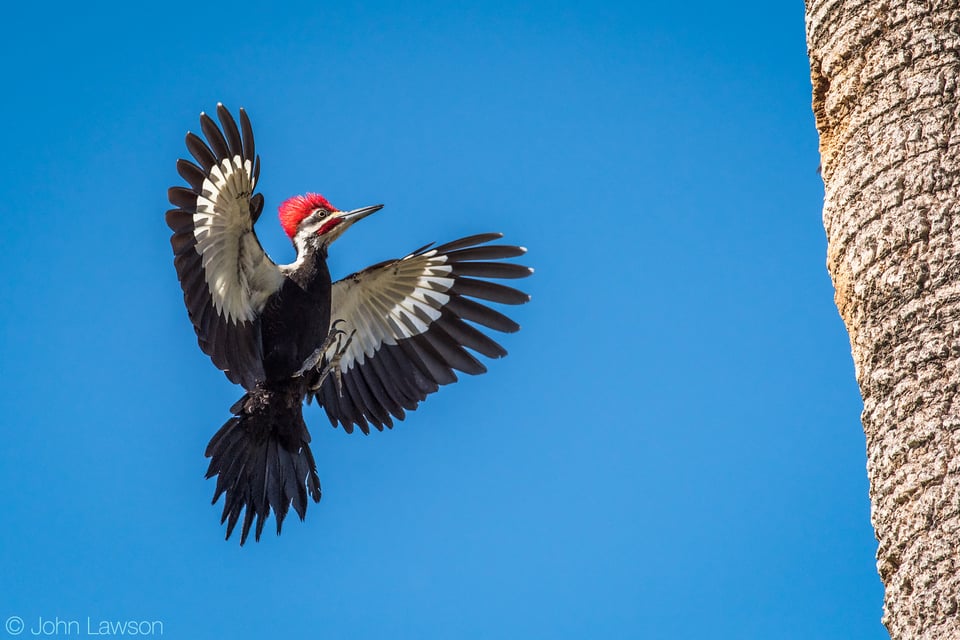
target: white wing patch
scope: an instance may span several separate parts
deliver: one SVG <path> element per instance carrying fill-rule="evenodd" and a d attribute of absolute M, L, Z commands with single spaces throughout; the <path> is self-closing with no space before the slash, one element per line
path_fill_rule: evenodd
<path fill-rule="evenodd" d="M 267 257 L 253 233 L 249 208 L 255 182 L 252 176 L 252 163 L 236 155 L 211 168 L 198 197 L 194 222 L 196 249 L 201 256 L 207 285 L 216 311 L 230 321 L 237 323 L 253 320 L 267 299 L 282 283 L 282 276 L 276 265 Z"/>
<path fill-rule="evenodd" d="M 452 267 L 446 264 L 448 257 L 433 250 L 419 255 L 414 254 L 378 268 L 360 273 L 336 283 L 333 288 L 331 321 L 344 320 L 337 326 L 349 335 L 356 329 L 352 342 L 341 359 L 340 370 L 345 373 L 355 366 L 362 365 L 367 357 L 373 357 L 382 344 L 395 345 L 398 340 L 424 333 L 441 314 L 441 309 L 449 300 L 448 290 L 453 286 Z M 334 355 L 336 344 L 325 353 L 328 360 Z"/>

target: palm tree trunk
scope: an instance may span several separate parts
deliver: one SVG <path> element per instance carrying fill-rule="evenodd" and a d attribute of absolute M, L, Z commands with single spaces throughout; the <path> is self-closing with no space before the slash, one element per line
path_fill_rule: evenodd
<path fill-rule="evenodd" d="M 960 0 L 806 0 L 807 38 L 825 192 L 823 217 L 828 239 L 827 265 L 835 287 L 835 301 L 849 333 L 856 374 L 862 395 L 873 523 L 879 543 L 876 562 L 885 587 L 884 622 L 893 638 L 960 638 L 960 282 L 960 64 Z"/>

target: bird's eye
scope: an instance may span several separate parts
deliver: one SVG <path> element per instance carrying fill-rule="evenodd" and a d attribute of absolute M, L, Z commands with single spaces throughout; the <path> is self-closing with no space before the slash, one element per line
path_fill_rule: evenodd
<path fill-rule="evenodd" d="M 315 214 L 319 216 L 320 218 L 324 218 L 327 216 L 328 212 L 321 208 L 315 211 Z"/>

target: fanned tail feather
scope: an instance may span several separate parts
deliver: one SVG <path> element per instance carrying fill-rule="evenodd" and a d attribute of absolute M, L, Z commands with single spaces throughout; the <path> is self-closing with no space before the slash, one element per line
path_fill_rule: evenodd
<path fill-rule="evenodd" d="M 244 544 L 256 517 L 255 540 L 259 541 L 266 519 L 272 509 L 276 519 L 278 535 L 291 504 L 302 521 L 305 517 L 308 496 L 318 503 L 322 496 L 314 458 L 309 447 L 310 437 L 302 416 L 302 401 L 298 394 L 258 389 L 248 393 L 230 408 L 233 415 L 212 438 L 204 454 L 211 459 L 206 478 L 218 477 L 213 502 L 225 494 L 221 524 L 227 523 L 226 539 L 230 537 L 244 510 L 240 544 Z"/>

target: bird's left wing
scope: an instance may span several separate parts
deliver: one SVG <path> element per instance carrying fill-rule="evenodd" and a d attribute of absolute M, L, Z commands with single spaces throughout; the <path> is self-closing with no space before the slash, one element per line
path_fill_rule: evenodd
<path fill-rule="evenodd" d="M 331 318 L 342 332 L 342 344 L 352 334 L 352 339 L 338 360 L 340 386 L 335 375 L 327 375 L 313 392 L 334 426 L 339 422 L 350 433 L 356 424 L 366 434 L 371 423 L 377 428 L 392 427 L 393 418 L 401 419 L 441 385 L 457 381 L 455 370 L 475 375 L 487 370 L 466 348 L 491 358 L 503 357 L 507 351 L 468 321 L 502 332 L 517 332 L 519 324 L 473 298 L 504 304 L 527 303 L 530 296 L 513 288 L 479 278 L 521 278 L 532 274 L 531 268 L 498 260 L 520 256 L 527 250 L 518 246 L 486 244 L 502 236 L 493 232 L 469 237 L 433 248 L 428 245 L 400 259 L 377 264 L 333 284 Z M 317 385 L 322 367 L 334 359 L 339 346 L 335 343 L 330 346 L 314 375 L 313 385 Z"/>
<path fill-rule="evenodd" d="M 186 135 L 186 146 L 198 164 L 182 159 L 177 161 L 177 170 L 190 186 L 169 188 L 168 199 L 177 208 L 167 212 L 166 220 L 173 232 L 171 242 L 175 255 L 175 266 L 184 294 L 185 302 L 201 348 L 232 381 L 250 390 L 264 377 L 258 316 L 269 297 L 282 285 L 283 277 L 278 267 L 264 252 L 252 228 L 263 208 L 263 196 L 254 192 L 259 173 L 259 158 L 256 154 L 251 125 L 244 110 L 240 108 L 240 129 L 226 108 L 218 104 L 217 111 L 220 127 L 206 114 L 201 114 L 201 127 L 207 142 L 191 132 Z"/>

